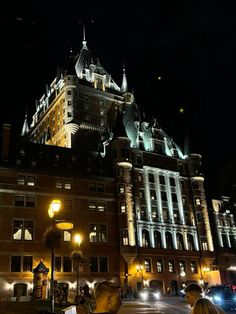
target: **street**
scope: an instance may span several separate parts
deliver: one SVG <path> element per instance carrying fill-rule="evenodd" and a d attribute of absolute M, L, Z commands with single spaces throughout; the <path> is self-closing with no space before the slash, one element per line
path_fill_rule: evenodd
<path fill-rule="evenodd" d="M 119 314 L 134 314 L 132 313 L 139 314 L 163 314 L 161 313 L 170 314 L 189 314 L 190 312 L 190 306 L 186 304 L 184 299 L 179 297 L 163 297 L 161 300 L 157 301 L 145 301 L 145 303 L 141 301 L 123 301 L 122 307 L 120 309 L 118 313 Z M 230 311 L 225 313 L 228 313 L 226 314 L 231 313 L 231 314 L 236 313 L 236 311 Z"/>
<path fill-rule="evenodd" d="M 184 299 L 179 297 L 164 297 L 160 299 L 162 300 L 149 302 L 147 301 L 143 302 L 139 300 L 132 300 L 128 301 L 126 300 L 122 301 L 122 305 L 118 313 L 119 314 L 173 314 L 190 314 L 190 307 L 186 304 Z M 35 302 L 31 301 L 29 302 L 6 302 L 0 304 L 0 314 L 37 314 L 40 310 L 45 309 L 49 309 L 49 302 Z M 60 314 L 62 309 L 70 305 L 68 305 L 61 307 L 56 306 L 56 313 Z M 230 314 L 236 313 L 236 311 L 232 311 L 230 312 L 226 312 L 227 314 L 232 313 Z"/>

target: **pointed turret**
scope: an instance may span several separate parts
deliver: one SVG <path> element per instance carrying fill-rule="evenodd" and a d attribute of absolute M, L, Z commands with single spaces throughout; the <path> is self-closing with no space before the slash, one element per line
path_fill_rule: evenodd
<path fill-rule="evenodd" d="M 82 48 L 78 56 L 75 66 L 76 73 L 79 78 L 82 78 L 83 68 L 84 70 L 85 64 L 91 64 L 92 55 L 90 51 L 89 51 L 87 47 L 87 43 L 85 37 L 85 27 L 83 27 L 83 35 Z"/>
<path fill-rule="evenodd" d="M 120 88 L 121 93 L 124 93 L 128 91 L 128 87 L 126 75 L 125 66 L 123 66 L 123 76 L 122 80 L 121 89 Z"/>
<path fill-rule="evenodd" d="M 84 80 L 90 83 L 92 83 L 95 88 L 98 88 L 104 90 L 107 88 L 117 90 L 115 91 L 120 91 L 119 87 L 107 72 L 101 64 L 98 58 L 95 58 L 90 51 L 87 46 L 87 43 L 85 37 L 85 28 L 83 28 L 83 35 L 82 48 L 80 52 L 76 58 L 75 57 L 76 61 L 75 68 L 76 74 L 79 79 Z"/>
<path fill-rule="evenodd" d="M 28 134 L 29 128 L 28 123 L 27 112 L 26 112 L 23 126 L 21 134 L 21 136 L 26 136 Z"/>

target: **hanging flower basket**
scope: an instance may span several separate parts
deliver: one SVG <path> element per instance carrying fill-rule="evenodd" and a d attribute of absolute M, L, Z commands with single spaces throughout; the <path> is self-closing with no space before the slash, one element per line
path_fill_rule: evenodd
<path fill-rule="evenodd" d="M 43 235 L 43 242 L 47 248 L 51 249 L 54 248 L 59 248 L 61 244 L 61 240 L 62 236 L 61 231 L 57 228 L 53 226 L 49 226 L 51 227 L 47 228 Z"/>
<path fill-rule="evenodd" d="M 71 255 L 71 259 L 79 264 L 82 264 L 86 262 L 86 258 L 84 256 L 83 258 L 82 251 L 80 250 L 76 250 L 72 251 Z"/>

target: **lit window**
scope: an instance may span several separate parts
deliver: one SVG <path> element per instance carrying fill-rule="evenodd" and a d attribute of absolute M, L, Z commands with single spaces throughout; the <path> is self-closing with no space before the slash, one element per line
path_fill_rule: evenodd
<path fill-rule="evenodd" d="M 179 264 L 179 268 L 180 274 L 183 273 L 185 273 L 185 261 L 184 260 L 180 260 Z"/>
<path fill-rule="evenodd" d="M 195 204 L 197 205 L 201 205 L 201 201 L 200 198 L 195 198 Z"/>
<path fill-rule="evenodd" d="M 70 242 L 71 240 L 71 232 L 67 231 L 64 231 L 63 234 L 63 240 L 66 242 Z"/>
<path fill-rule="evenodd" d="M 99 225 L 91 224 L 89 227 L 89 238 L 90 242 L 95 243 L 103 243 L 107 242 L 107 230 L 106 225 Z"/>
<path fill-rule="evenodd" d="M 104 212 L 105 210 L 105 204 L 101 203 L 102 204 L 98 204 L 97 207 L 98 212 Z"/>
<path fill-rule="evenodd" d="M 30 186 L 35 186 L 35 177 L 31 176 L 28 176 L 27 179 L 27 185 Z"/>
<path fill-rule="evenodd" d="M 151 272 L 151 259 L 149 258 L 145 258 L 144 263 L 145 271 L 147 272 Z"/>
<path fill-rule="evenodd" d="M 121 230 L 121 233 L 122 245 L 125 246 L 129 245 L 128 231 L 126 228 L 125 230 Z"/>
<path fill-rule="evenodd" d="M 95 243 L 97 242 L 97 229 L 96 225 L 92 224 L 90 225 L 89 238 L 90 242 Z"/>
<path fill-rule="evenodd" d="M 65 189 L 70 190 L 71 188 L 71 182 L 69 181 L 65 181 L 64 186 Z"/>
<path fill-rule="evenodd" d="M 157 271 L 158 273 L 162 273 L 163 271 L 163 261 L 160 259 L 158 259 L 157 262 Z"/>
<path fill-rule="evenodd" d="M 22 240 L 29 241 L 33 240 L 34 232 L 34 221 L 28 220 L 22 220 L 14 219 L 13 224 L 13 239 L 16 240 Z"/>
<path fill-rule="evenodd" d="M 20 155 L 23 156 L 25 156 L 25 149 L 21 149 L 20 151 Z"/>
<path fill-rule="evenodd" d="M 96 211 L 96 203 L 92 202 L 90 203 L 89 204 L 89 210 L 92 211 Z"/>
<path fill-rule="evenodd" d="M 207 251 L 208 250 L 208 246 L 207 241 L 206 239 L 202 239 L 201 243 L 202 241 L 202 247 L 203 251 Z"/>
<path fill-rule="evenodd" d="M 122 184 L 123 185 L 119 185 L 119 193 L 121 194 L 125 193 L 125 186 Z"/>
<path fill-rule="evenodd" d="M 150 195 L 152 200 L 156 200 L 156 194 L 155 190 L 150 190 Z"/>
<path fill-rule="evenodd" d="M 125 203 L 121 203 L 120 205 L 120 209 L 121 213 L 125 213 L 126 211 L 126 204 Z"/>
<path fill-rule="evenodd" d="M 190 266 L 192 274 L 193 273 L 197 273 L 197 268 L 196 261 L 191 261 Z"/>
<path fill-rule="evenodd" d="M 62 180 L 58 180 L 60 179 L 56 180 L 56 188 L 58 189 L 62 189 Z"/>
<path fill-rule="evenodd" d="M 25 185 L 25 176 L 20 175 L 18 176 L 17 177 L 17 184 L 20 185 Z"/>
<path fill-rule="evenodd" d="M 168 268 L 169 272 L 173 273 L 174 271 L 174 261 L 173 260 L 169 260 L 168 264 Z"/>

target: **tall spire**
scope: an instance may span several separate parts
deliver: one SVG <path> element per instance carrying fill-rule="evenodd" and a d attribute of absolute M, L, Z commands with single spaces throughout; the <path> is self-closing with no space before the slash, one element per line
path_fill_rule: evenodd
<path fill-rule="evenodd" d="M 84 49 L 87 49 L 87 44 L 85 34 L 85 25 L 83 25 L 83 39 L 82 44 Z"/>
<path fill-rule="evenodd" d="M 21 134 L 21 136 L 26 136 L 29 130 L 28 122 L 27 115 L 27 109 L 26 112 L 23 126 Z"/>
<path fill-rule="evenodd" d="M 120 92 L 123 93 L 127 92 L 128 90 L 127 78 L 126 77 L 125 67 L 123 64 L 123 75 L 121 87 Z"/>

